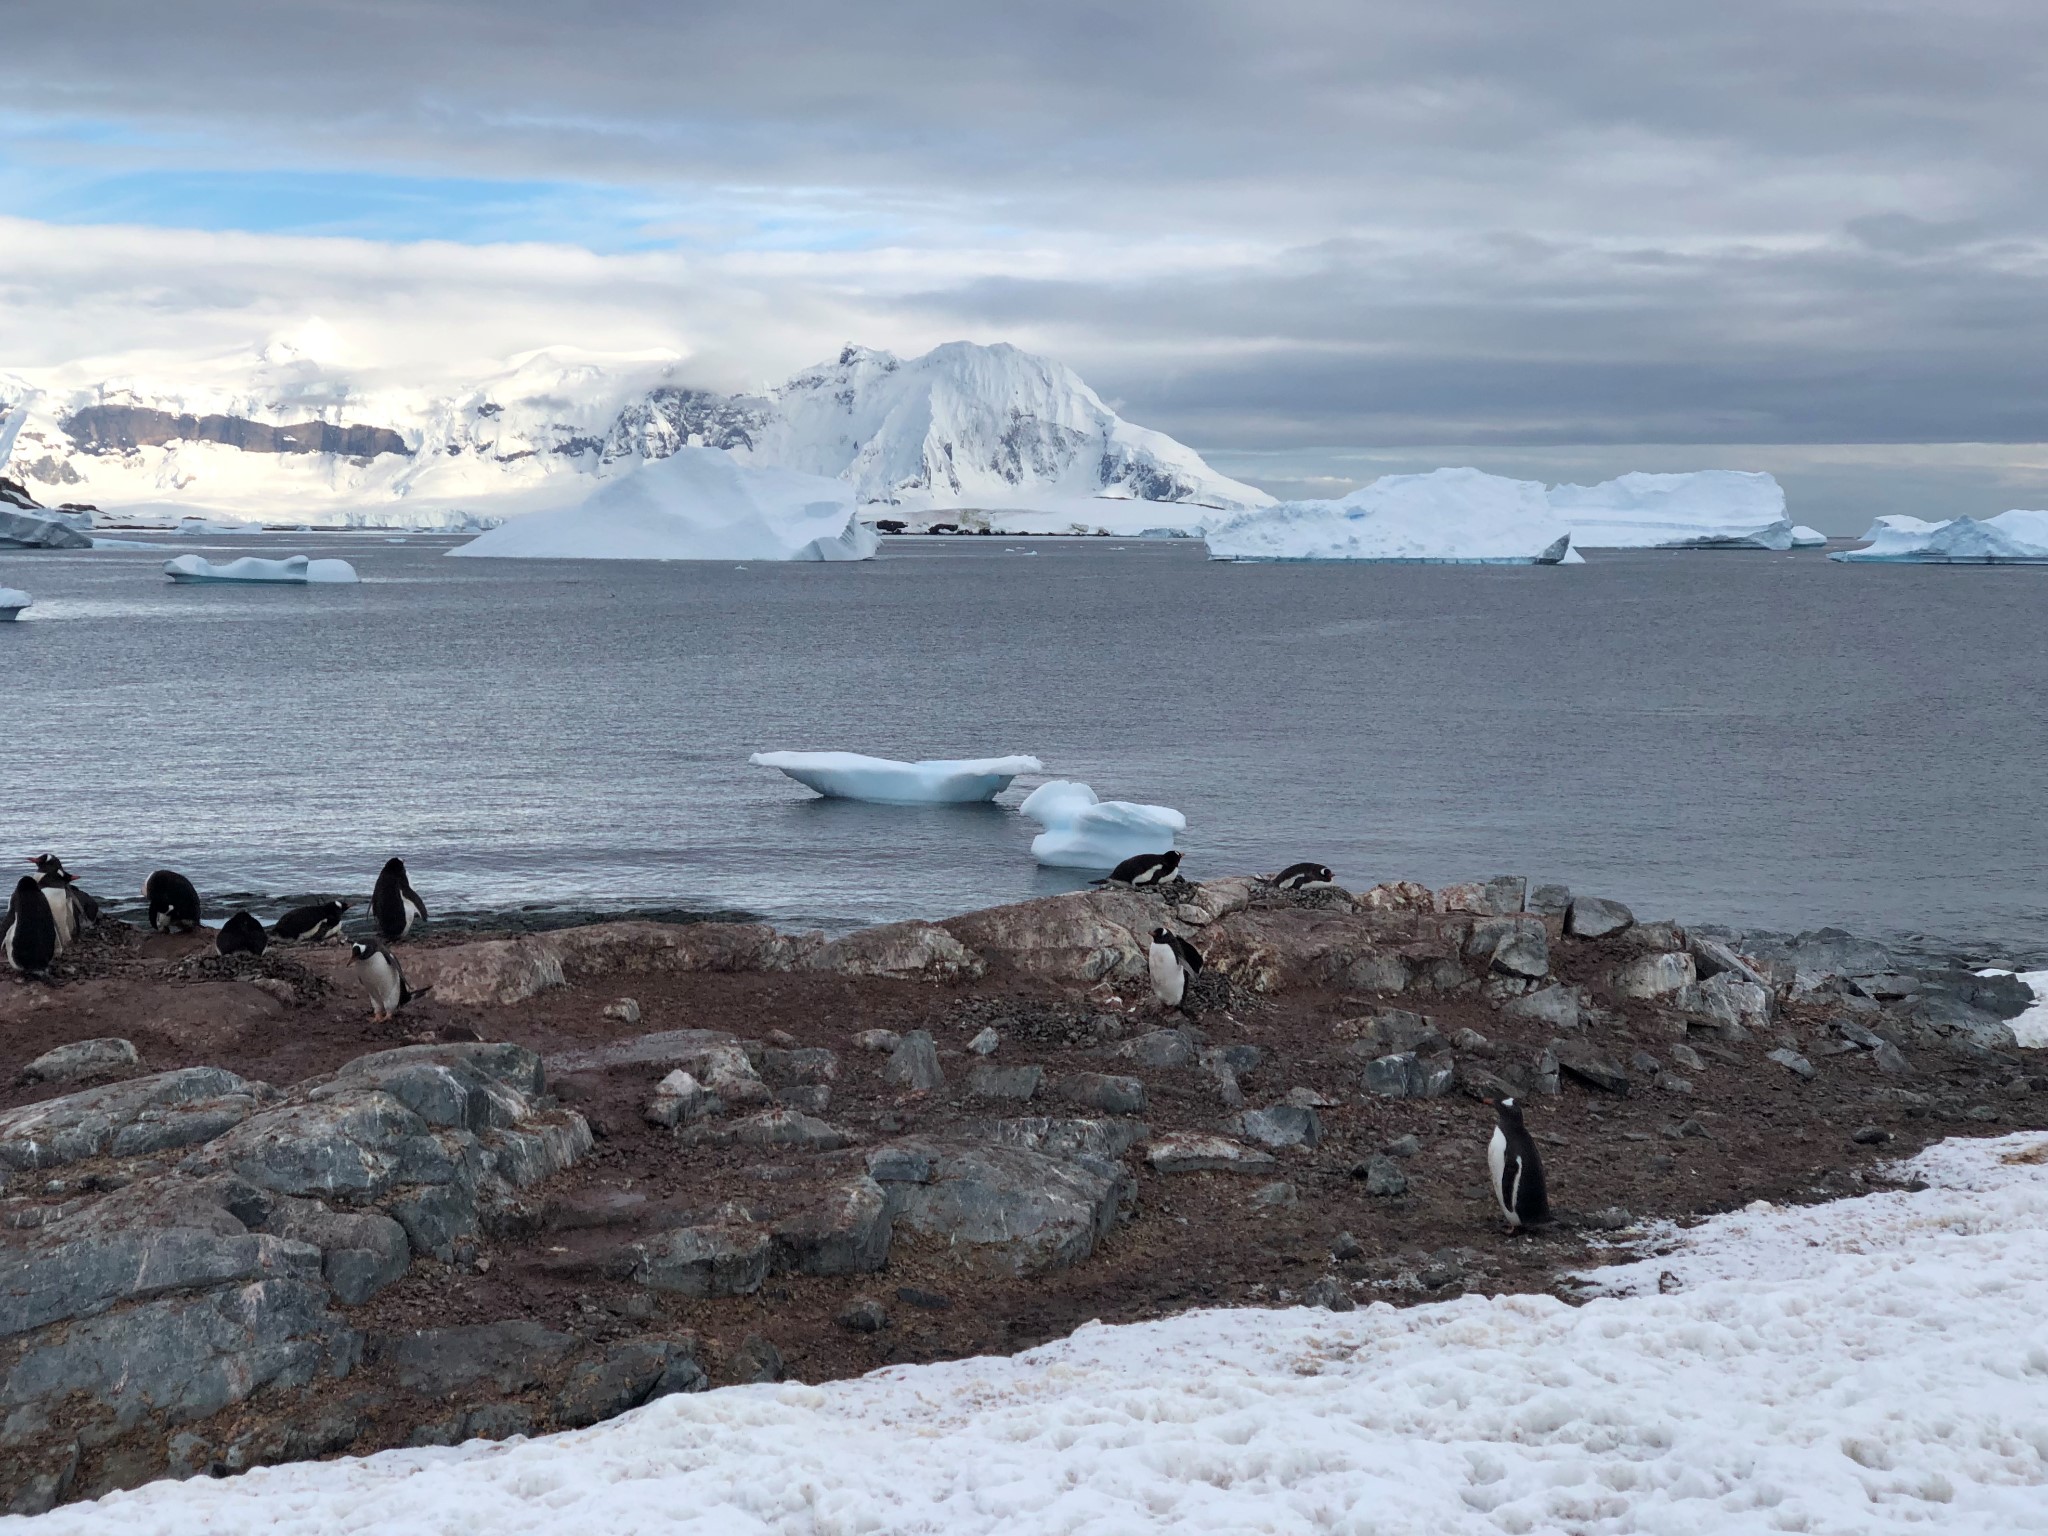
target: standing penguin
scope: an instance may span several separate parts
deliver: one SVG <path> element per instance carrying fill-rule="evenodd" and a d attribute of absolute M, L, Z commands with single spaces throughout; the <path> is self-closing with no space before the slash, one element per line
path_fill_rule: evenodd
<path fill-rule="evenodd" d="M 380 941 L 356 942 L 352 947 L 352 965 L 373 1002 L 373 1020 L 388 1020 L 407 1004 L 430 993 L 431 986 L 415 990 L 407 984 L 398 960 Z"/>
<path fill-rule="evenodd" d="M 157 870 L 149 875 L 143 888 L 151 929 L 160 932 L 189 932 L 200 924 L 200 902 L 195 887 L 184 876 L 168 870 Z"/>
<path fill-rule="evenodd" d="M 1187 941 L 1163 927 L 1153 929 L 1148 954 L 1148 966 L 1155 997 L 1164 1008 L 1178 1008 L 1183 1006 L 1189 983 L 1203 968 L 1203 958 Z"/>
<path fill-rule="evenodd" d="M 351 903 L 335 900 L 293 908 L 279 918 L 272 928 L 271 936 L 279 941 L 292 942 L 318 942 L 332 935 L 338 928 Z"/>
<path fill-rule="evenodd" d="M 1095 885 L 1119 884 L 1138 887 L 1162 884 L 1176 877 L 1176 872 L 1183 856 L 1178 850 L 1169 850 L 1163 853 L 1137 855 L 1120 862 L 1107 877 L 1091 882 Z"/>
<path fill-rule="evenodd" d="M 223 923 L 216 936 L 215 953 L 224 956 L 241 953 L 261 955 L 267 946 L 268 939 L 261 922 L 245 910 L 238 910 Z"/>
<path fill-rule="evenodd" d="M 58 951 L 56 927 L 48 900 L 35 877 L 23 876 L 17 883 L 8 907 L 4 929 L 0 929 L 0 948 L 12 968 L 26 975 L 40 976 L 48 970 Z"/>
<path fill-rule="evenodd" d="M 1335 885 L 1333 871 L 1327 866 L 1311 862 L 1304 862 L 1290 865 L 1272 878 L 1270 883 L 1276 888 L 1291 891 L 1325 887 Z"/>
<path fill-rule="evenodd" d="M 1525 1126 L 1520 1105 L 1511 1097 L 1496 1101 L 1497 1124 L 1489 1144 L 1488 1159 L 1492 1190 L 1512 1232 L 1550 1221 L 1545 1175 L 1535 1143 Z"/>
<path fill-rule="evenodd" d="M 379 934 L 387 942 L 395 942 L 405 937 L 416 923 L 424 922 L 428 916 L 424 903 L 410 885 L 403 859 L 394 857 L 389 859 L 376 880 L 371 901 L 371 911 Z"/>
<path fill-rule="evenodd" d="M 32 861 L 38 871 L 40 883 L 48 890 L 53 884 L 62 886 L 82 925 L 98 923 L 100 915 L 99 902 L 76 884 L 75 878 L 55 854 L 45 853 L 35 857 Z"/>

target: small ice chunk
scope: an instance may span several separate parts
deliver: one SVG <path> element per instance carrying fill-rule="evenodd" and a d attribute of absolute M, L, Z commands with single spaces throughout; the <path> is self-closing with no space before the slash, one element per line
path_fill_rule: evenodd
<path fill-rule="evenodd" d="M 1129 856 L 1172 850 L 1177 833 L 1186 829 L 1184 814 L 1168 807 L 1119 801 L 1101 802 L 1088 784 L 1055 779 L 1039 787 L 1023 802 L 1019 812 L 1047 828 L 1030 845 L 1038 863 L 1049 866 L 1110 870 Z"/>
<path fill-rule="evenodd" d="M 1793 548 L 1809 548 L 1824 547 L 1828 536 L 1806 525 L 1795 525 L 1791 530 L 1791 544 Z"/>
<path fill-rule="evenodd" d="M 1930 522 L 1906 516 L 1879 516 L 1864 536 L 1870 542 L 1862 549 L 1831 552 L 1829 559 L 1847 563 L 2029 564 L 2048 563 L 2048 511 L 2014 509 L 1982 521 L 1966 516 L 1943 522 Z"/>
<path fill-rule="evenodd" d="M 0 587 L 0 622 L 15 620 L 21 611 L 32 605 L 32 597 L 25 591 L 9 587 Z"/>
<path fill-rule="evenodd" d="M 1043 772 L 1041 760 L 1027 755 L 967 760 L 928 760 L 905 762 L 840 751 L 753 753 L 750 763 L 776 769 L 824 796 L 884 804 L 947 804 L 989 801 L 1006 789 L 1017 774 Z"/>
<path fill-rule="evenodd" d="M 1468 468 L 1446 468 L 1425 474 L 1383 476 L 1340 500 L 1297 501 L 1236 515 L 1211 528 L 1206 538 L 1211 559 L 1246 561 L 1348 560 L 1352 561 L 1469 564 L 1555 564 L 1564 560 L 1572 545 L 1571 531 L 1552 511 L 1541 483 L 1509 479 Z"/>
<path fill-rule="evenodd" d="M 336 559 L 312 560 L 302 554 L 272 560 L 248 555 L 219 565 L 196 555 L 183 555 L 166 562 L 164 570 L 174 583 L 348 584 L 360 581 L 355 569 L 347 561 Z"/>
<path fill-rule="evenodd" d="M 1549 506 L 1570 528 L 1575 546 L 1583 548 L 1755 549 L 1786 551 L 1794 546 L 1796 531 L 1786 515 L 1786 496 L 1776 479 L 1767 473 L 1709 470 L 1672 474 L 1632 473 L 1592 486 L 1561 484 L 1548 491 Z"/>

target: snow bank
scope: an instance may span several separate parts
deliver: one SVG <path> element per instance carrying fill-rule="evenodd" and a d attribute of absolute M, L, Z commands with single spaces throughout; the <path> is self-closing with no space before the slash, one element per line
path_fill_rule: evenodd
<path fill-rule="evenodd" d="M 1186 828 L 1186 817 L 1172 808 L 1118 801 L 1101 802 L 1088 784 L 1055 779 L 1037 788 L 1020 806 L 1020 813 L 1047 828 L 1030 845 L 1035 858 L 1040 865 L 1093 869 L 1111 869 L 1128 857 L 1171 850 L 1176 834 Z"/>
<path fill-rule="evenodd" d="M 17 618 L 22 610 L 32 605 L 32 597 L 25 591 L 9 587 L 0 587 L 0 621 L 11 621 Z"/>
<path fill-rule="evenodd" d="M 1598 1275 L 1607 1294 L 1576 1308 L 1548 1295 L 1461 1298 L 1403 1309 L 1200 1311 L 1149 1324 L 1084 1327 L 1069 1339 L 1014 1357 L 892 1367 L 849 1382 L 741 1387 L 667 1398 L 593 1429 L 503 1445 L 481 1442 L 154 1485 L 41 1517 L 43 1536 L 281 1536 L 341 1530 L 552 1536 L 564 1531 L 679 1531 L 814 1536 L 821 1532 L 1223 1533 L 1497 1536 L 1508 1532 L 1707 1533 L 1796 1530 L 1838 1536 L 1916 1536 L 1935 1529 L 2015 1536 L 2048 1531 L 2048 1422 L 2042 1408 L 2048 1372 L 2048 1138 L 2035 1134 L 1941 1144 L 1907 1166 L 1930 1186 L 1807 1208 L 1752 1207 L 1669 1237 L 1673 1251 Z"/>
<path fill-rule="evenodd" d="M 1906 516 L 1879 516 L 1864 536 L 1870 542 L 1862 549 L 1832 552 L 1829 559 L 1851 563 L 2031 564 L 2048 562 L 2048 511 L 2015 509 L 1981 521 L 1966 516 L 1943 522 L 1930 522 Z"/>
<path fill-rule="evenodd" d="M 927 760 L 903 762 L 848 752 L 769 752 L 752 754 L 749 763 L 778 770 L 824 796 L 887 804 L 944 804 L 989 801 L 1006 789 L 1017 774 L 1043 772 L 1041 760 L 1025 755 L 973 760 Z"/>
<path fill-rule="evenodd" d="M 1213 560 L 1350 560 L 1392 562 L 1508 564 L 1555 564 L 1569 552 L 1572 533 L 1551 510 L 1542 485 L 1457 467 L 1418 475 L 1386 475 L 1339 500 L 1289 502 L 1232 517 L 1212 527 L 1206 537 Z"/>
<path fill-rule="evenodd" d="M 749 467 L 724 450 L 686 447 L 602 486 L 576 507 L 525 515 L 447 553 L 458 556 L 553 559 L 839 561 L 872 558 L 878 536 L 856 518 L 853 490 L 844 482 L 782 469 Z"/>
<path fill-rule="evenodd" d="M 1712 470 L 1672 474 L 1632 473 L 1590 487 L 1572 484 L 1556 485 L 1547 493 L 1551 508 L 1571 527 L 1575 545 L 1588 548 L 1714 548 L 1788 550 L 1794 546 L 1795 530 L 1786 515 L 1785 495 L 1775 478 L 1767 473 Z"/>
<path fill-rule="evenodd" d="M 219 565 L 196 555 L 183 555 L 166 562 L 163 569 L 174 583 L 348 584 L 360 581 L 356 571 L 347 561 L 336 559 L 312 560 L 303 555 L 273 559 L 245 556 Z"/>
<path fill-rule="evenodd" d="M 2018 1016 L 2008 1021 L 2018 1045 L 2027 1048 L 2048 1048 L 2048 970 L 2018 973 L 2020 979 L 2031 988 L 2035 999 L 2034 1004 Z M 1978 971 L 1981 976 L 1999 976 L 2016 974 L 2008 970 L 1994 968 Z"/>

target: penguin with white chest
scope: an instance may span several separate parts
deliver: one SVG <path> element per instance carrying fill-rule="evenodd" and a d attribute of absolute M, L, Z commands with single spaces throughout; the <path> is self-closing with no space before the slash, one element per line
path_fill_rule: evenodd
<path fill-rule="evenodd" d="M 201 915 L 200 900 L 195 887 L 187 878 L 173 871 L 157 869 L 147 877 L 143 890 L 151 930 L 164 933 L 188 932 L 199 926 Z"/>
<path fill-rule="evenodd" d="M 1544 1171 L 1533 1139 L 1526 1128 L 1520 1106 L 1512 1097 L 1496 1101 L 1497 1123 L 1487 1150 L 1491 1187 L 1511 1231 L 1524 1231 L 1551 1220 Z"/>
<path fill-rule="evenodd" d="M 371 901 L 371 911 L 379 936 L 388 943 L 400 941 L 417 924 L 424 922 L 428 916 L 424 903 L 410 885 L 406 867 L 402 859 L 394 857 L 387 861 L 376 880 Z"/>
<path fill-rule="evenodd" d="M 1328 866 L 1311 862 L 1301 862 L 1289 866 L 1271 878 L 1270 882 L 1276 889 L 1294 891 L 1325 888 L 1335 884 L 1334 873 Z"/>
<path fill-rule="evenodd" d="M 336 899 L 295 908 L 282 915 L 271 928 L 271 937 L 282 942 L 316 943 L 326 939 L 338 930 L 344 916 L 350 908 L 350 904 Z"/>
<path fill-rule="evenodd" d="M 356 942 L 352 947 L 352 966 L 373 1003 L 372 1021 L 390 1020 L 402 1007 L 431 993 L 431 986 L 415 990 L 407 983 L 398 960 L 380 941 Z"/>
<path fill-rule="evenodd" d="M 1118 863 L 1108 876 L 1091 883 L 1098 886 L 1118 884 L 1136 888 L 1163 884 L 1175 879 L 1183 855 L 1175 849 L 1163 852 L 1135 855 Z"/>
<path fill-rule="evenodd" d="M 1148 954 L 1148 968 L 1155 997 L 1163 1008 L 1182 1008 L 1190 983 L 1201 972 L 1204 962 L 1198 951 L 1182 937 L 1163 927 L 1153 929 Z"/>
<path fill-rule="evenodd" d="M 42 888 L 34 877 L 24 876 L 17 883 L 8 907 L 4 927 L 0 929 L 0 949 L 13 969 L 25 975 L 40 977 L 46 973 L 58 953 L 57 931 L 51 908 Z"/>
<path fill-rule="evenodd" d="M 56 855 L 44 852 L 31 860 L 37 871 L 38 882 L 43 888 L 59 926 L 60 951 L 71 943 L 80 929 L 99 921 L 100 907 L 97 900 L 77 885 L 75 878 Z"/>

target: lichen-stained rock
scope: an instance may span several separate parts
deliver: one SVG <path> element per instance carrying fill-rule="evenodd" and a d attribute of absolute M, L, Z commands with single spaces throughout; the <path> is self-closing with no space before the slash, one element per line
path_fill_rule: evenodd
<path fill-rule="evenodd" d="M 1150 930 L 1163 921 L 1168 911 L 1160 897 L 1133 890 L 1104 889 L 1046 897 L 948 918 L 941 926 L 993 968 L 1042 979 L 1088 984 L 1104 981 L 1131 982 L 1144 979 Z"/>
<path fill-rule="evenodd" d="M 1354 897 L 1357 907 L 1369 912 L 1431 913 L 1435 908 L 1434 894 L 1428 887 L 1412 881 L 1396 881 L 1376 885 Z"/>
<path fill-rule="evenodd" d="M 670 971 L 771 972 L 790 970 L 803 946 L 765 924 L 711 922 L 676 924 L 641 921 L 618 921 L 554 931 L 546 935 L 546 942 L 560 957 L 565 977 L 576 981 L 617 974 Z"/>
<path fill-rule="evenodd" d="M 1272 993 L 1292 987 L 1346 984 L 1347 974 L 1361 961 L 1406 950 L 1415 940 L 1414 920 L 1406 916 L 1332 910 L 1250 909 L 1221 919 L 1204 930 L 1199 946 L 1207 963 L 1237 985 L 1255 993 Z"/>
<path fill-rule="evenodd" d="M 1549 973 L 1549 953 L 1547 936 L 1542 919 L 1531 916 L 1505 916 L 1486 919 L 1474 924 L 1465 943 L 1465 954 L 1480 965 L 1509 976 L 1539 981 Z"/>
<path fill-rule="evenodd" d="M 769 1272 L 772 1244 L 768 1232 L 741 1223 L 719 1222 L 670 1229 L 628 1246 L 624 1254 L 630 1279 L 652 1289 L 673 1292 L 697 1299 L 749 1295 L 758 1290 Z"/>
<path fill-rule="evenodd" d="M 800 969 L 833 972 L 847 975 L 929 979 L 947 981 L 981 976 L 987 966 L 944 927 L 929 922 L 906 921 L 865 928 L 828 942 L 801 959 Z"/>
<path fill-rule="evenodd" d="M 877 1272 L 886 1266 L 892 1235 L 890 1202 L 881 1185 L 871 1177 L 859 1175 L 827 1186 L 810 1205 L 778 1221 L 772 1229 L 772 1266 L 776 1271 L 815 1275 L 832 1275 Z"/>
<path fill-rule="evenodd" d="M 1696 976 L 1694 960 L 1691 955 L 1677 952 L 1653 952 L 1636 956 L 1616 967 L 1612 977 L 1612 989 L 1621 997 L 1648 1000 L 1666 997 L 1683 992 L 1694 985 Z"/>
<path fill-rule="evenodd" d="M 1179 899 L 1174 908 L 1175 917 L 1188 926 L 1202 927 L 1247 908 L 1259 884 L 1249 877 L 1230 877 L 1201 883 Z"/>
<path fill-rule="evenodd" d="M 696 1073 L 708 1050 L 715 1046 L 737 1047 L 736 1037 L 724 1030 L 682 1029 L 657 1032 L 610 1041 L 601 1045 L 551 1054 L 545 1058 L 545 1071 L 558 1075 L 636 1067 L 682 1068 Z"/>
<path fill-rule="evenodd" d="M 1070 1160 L 1012 1147 L 944 1144 L 936 1149 L 930 1182 L 893 1185 L 899 1223 L 920 1234 L 944 1241 L 957 1262 L 999 1274 L 1021 1276 L 1066 1267 L 1087 1258 L 1115 1220 L 1124 1182 L 1118 1171 L 1095 1162 Z"/>
<path fill-rule="evenodd" d="M 1239 1173 L 1266 1173 L 1278 1167 L 1278 1161 L 1269 1153 L 1250 1148 L 1226 1137 L 1195 1132 L 1173 1132 L 1154 1137 L 1147 1148 L 1147 1160 L 1154 1171 L 1164 1174 L 1216 1171 Z"/>
<path fill-rule="evenodd" d="M 439 1001 L 468 1006 L 502 1006 L 520 1002 L 566 983 L 561 952 L 544 937 L 527 936 L 508 940 L 486 940 L 422 952 L 416 985 L 431 984 Z"/>
<path fill-rule="evenodd" d="M 278 1096 L 273 1089 L 219 1068 L 195 1067 L 151 1075 L 23 1106 L 0 1114 L 0 1168 L 24 1170 L 52 1168 L 98 1156 L 140 1156 L 204 1142 L 223 1133 Z"/>
<path fill-rule="evenodd" d="M 68 1043 L 47 1051 L 27 1064 L 21 1075 L 27 1082 L 83 1082 L 140 1071 L 143 1065 L 139 1052 L 130 1040 L 116 1038 L 97 1038 Z"/>

